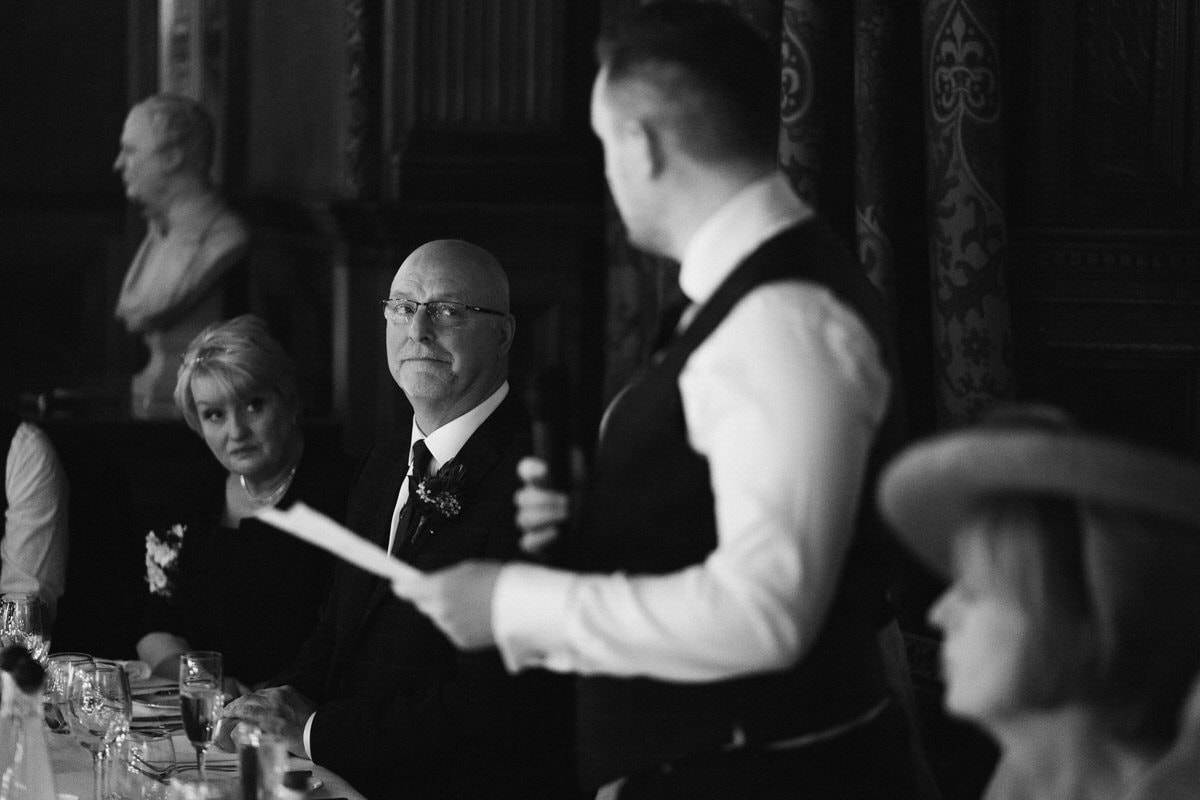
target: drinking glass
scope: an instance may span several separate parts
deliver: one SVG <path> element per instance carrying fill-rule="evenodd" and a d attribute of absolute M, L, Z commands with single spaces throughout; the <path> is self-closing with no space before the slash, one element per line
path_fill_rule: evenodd
<path fill-rule="evenodd" d="M 8 593 L 0 596 L 0 647 L 16 644 L 24 646 L 45 668 L 50 641 L 49 631 L 45 629 L 44 603 L 37 593 Z"/>
<path fill-rule="evenodd" d="M 195 749 L 198 773 L 201 780 L 205 778 L 204 762 L 207 749 L 212 743 L 217 723 L 220 718 L 223 705 L 223 677 L 222 654 L 214 651 L 187 651 L 180 656 L 179 681 L 182 719 L 187 737 Z"/>
<path fill-rule="evenodd" d="M 174 745 L 169 730 L 153 728 L 139 731 L 130 731 L 121 738 L 114 752 L 118 762 L 109 788 L 117 795 L 128 800 L 162 800 L 166 797 L 168 781 L 175 775 L 177 768 Z"/>
<path fill-rule="evenodd" d="M 92 656 L 78 652 L 62 652 L 50 654 L 46 668 L 43 692 L 43 705 L 44 717 L 47 727 L 52 733 L 65 735 L 70 734 L 69 713 L 68 704 L 72 673 L 74 665 L 92 662 Z"/>
<path fill-rule="evenodd" d="M 70 688 L 68 696 L 68 719 L 75 739 L 92 754 L 95 792 L 97 798 L 104 798 L 107 782 L 107 758 L 106 745 L 111 738 L 127 732 L 132 716 L 132 700 L 126 673 L 120 664 L 102 661 L 77 663 L 72 667 Z"/>

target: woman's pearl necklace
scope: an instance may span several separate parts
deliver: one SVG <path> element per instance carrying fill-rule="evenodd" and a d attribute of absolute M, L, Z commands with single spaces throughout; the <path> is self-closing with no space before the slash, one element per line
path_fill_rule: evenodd
<path fill-rule="evenodd" d="M 296 466 L 293 466 L 279 486 L 267 495 L 261 498 L 254 495 L 249 488 L 244 474 L 239 474 L 239 480 L 242 488 L 250 499 L 256 503 L 266 505 L 272 504 L 280 498 L 289 486 L 296 471 Z"/>

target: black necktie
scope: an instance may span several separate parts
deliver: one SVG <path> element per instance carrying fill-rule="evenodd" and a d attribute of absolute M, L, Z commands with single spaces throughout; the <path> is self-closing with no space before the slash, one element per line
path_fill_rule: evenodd
<path fill-rule="evenodd" d="M 665 304 L 659 314 L 657 333 L 652 341 L 652 354 L 657 354 L 664 350 L 674 339 L 678 333 L 679 323 L 690 304 L 689 299 L 681 294 Z"/>
<path fill-rule="evenodd" d="M 412 466 L 408 484 L 408 497 L 399 517 L 393 550 L 398 550 L 400 546 L 410 540 L 419 522 L 419 516 L 415 511 L 418 499 L 417 494 L 418 488 L 427 475 L 432 456 L 424 441 L 420 439 L 412 445 Z"/>

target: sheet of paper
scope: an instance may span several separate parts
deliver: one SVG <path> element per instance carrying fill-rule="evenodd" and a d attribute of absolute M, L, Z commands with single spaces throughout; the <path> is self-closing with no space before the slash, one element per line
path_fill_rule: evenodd
<path fill-rule="evenodd" d="M 301 502 L 297 502 L 285 511 L 270 507 L 259 510 L 255 516 L 303 540 L 322 548 L 339 557 L 365 570 L 395 582 L 413 581 L 419 578 L 422 573 L 406 563 L 389 556 L 384 549 L 350 531 L 333 520 Z"/>

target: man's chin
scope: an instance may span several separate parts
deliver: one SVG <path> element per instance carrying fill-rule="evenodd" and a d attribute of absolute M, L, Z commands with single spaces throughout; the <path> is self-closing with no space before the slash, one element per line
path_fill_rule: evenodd
<path fill-rule="evenodd" d="M 425 366 L 418 366 L 414 364 L 409 364 L 401 367 L 398 383 L 403 392 L 411 399 L 437 399 L 446 395 L 449 391 L 452 381 L 452 376 L 447 369 L 436 369 Z"/>

